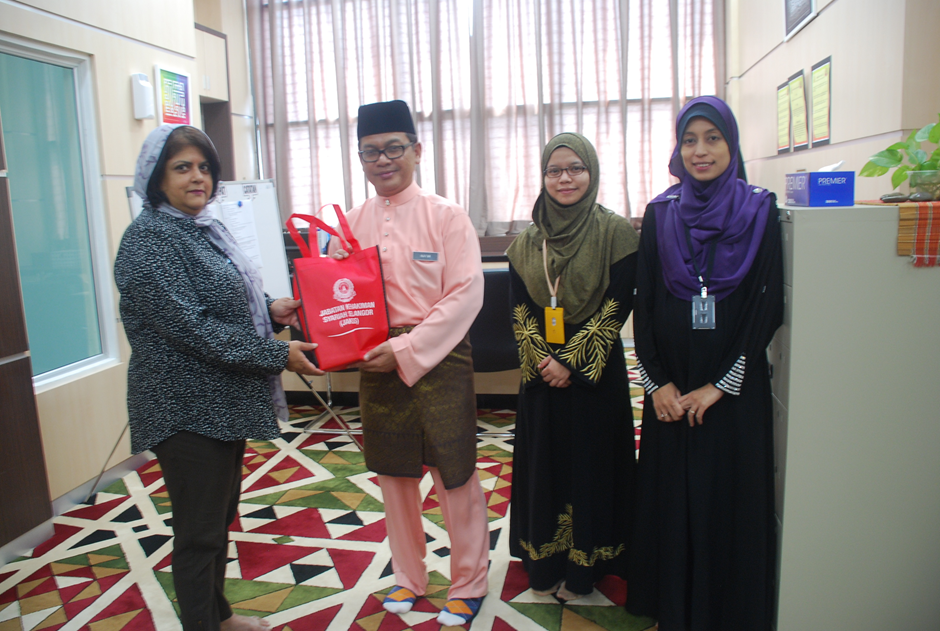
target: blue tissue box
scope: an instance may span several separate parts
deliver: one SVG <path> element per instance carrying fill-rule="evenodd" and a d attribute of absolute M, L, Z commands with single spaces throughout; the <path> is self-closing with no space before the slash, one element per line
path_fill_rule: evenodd
<path fill-rule="evenodd" d="M 790 205 L 805 206 L 854 206 L 854 187 L 855 173 L 851 171 L 842 171 L 838 172 L 806 172 L 786 174 L 786 203 Z"/>

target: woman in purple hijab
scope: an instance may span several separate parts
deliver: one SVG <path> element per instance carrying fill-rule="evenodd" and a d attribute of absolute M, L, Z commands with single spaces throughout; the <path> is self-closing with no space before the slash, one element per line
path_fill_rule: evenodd
<path fill-rule="evenodd" d="M 634 306 L 636 350 L 640 375 L 646 392 L 638 469 L 636 519 L 627 602 L 629 612 L 656 618 L 660 631 L 764 631 L 770 629 L 774 598 L 773 581 L 775 563 L 772 401 L 765 350 L 783 317 L 783 272 L 779 218 L 774 194 L 746 182 L 735 119 L 727 104 L 713 96 L 693 98 L 680 112 L 676 127 L 677 143 L 669 169 L 681 181 L 651 201 L 644 216 Z"/>

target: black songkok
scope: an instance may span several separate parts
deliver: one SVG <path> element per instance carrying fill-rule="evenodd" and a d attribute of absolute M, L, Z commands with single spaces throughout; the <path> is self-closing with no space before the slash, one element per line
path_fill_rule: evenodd
<path fill-rule="evenodd" d="M 358 112 L 358 140 L 370 135 L 394 132 L 402 132 L 416 135 L 414 124 L 408 105 L 404 101 L 398 100 L 374 103 L 360 106 Z"/>

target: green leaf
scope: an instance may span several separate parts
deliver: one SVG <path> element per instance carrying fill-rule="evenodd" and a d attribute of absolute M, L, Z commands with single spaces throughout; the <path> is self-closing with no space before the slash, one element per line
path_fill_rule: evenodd
<path fill-rule="evenodd" d="M 917 129 L 911 133 L 906 142 L 906 148 L 904 151 L 908 152 L 909 159 L 910 157 L 910 153 L 916 151 L 920 149 L 920 143 L 916 139 Z"/>
<path fill-rule="evenodd" d="M 911 169 L 906 165 L 900 165 L 895 171 L 892 175 L 891 179 L 893 188 L 897 188 L 903 182 L 908 179 L 908 171 Z"/>
<path fill-rule="evenodd" d="M 938 165 L 940 162 L 937 158 L 933 158 L 921 165 L 920 169 L 925 171 L 932 170 L 938 170 Z"/>
<path fill-rule="evenodd" d="M 889 171 L 889 167 L 879 166 L 869 160 L 863 167 L 859 173 L 859 177 L 877 177 L 885 174 Z"/>
<path fill-rule="evenodd" d="M 940 147 L 936 148 L 931 155 L 930 159 L 931 161 L 940 160 Z"/>
<path fill-rule="evenodd" d="M 923 127 L 916 133 L 915 140 L 921 142 L 928 140 L 932 129 L 936 126 L 934 122 Z"/>
<path fill-rule="evenodd" d="M 909 146 L 904 142 L 899 142 L 893 144 L 886 149 L 889 150 L 902 150 L 907 148 Z"/>
<path fill-rule="evenodd" d="M 877 153 L 870 157 L 870 161 L 878 166 L 891 168 L 900 165 L 902 161 L 902 157 L 899 151 L 890 149 L 888 149 Z"/>
<path fill-rule="evenodd" d="M 935 124 L 932 129 L 930 133 L 928 138 L 929 142 L 936 144 L 940 144 L 940 124 Z"/>
<path fill-rule="evenodd" d="M 923 150 L 918 148 L 918 149 L 912 151 L 906 152 L 909 161 L 915 168 L 915 170 L 920 170 L 920 165 L 921 165 L 928 160 L 927 153 Z"/>

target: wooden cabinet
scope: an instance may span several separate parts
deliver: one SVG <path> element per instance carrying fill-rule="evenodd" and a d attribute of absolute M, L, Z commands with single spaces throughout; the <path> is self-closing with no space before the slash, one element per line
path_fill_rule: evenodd
<path fill-rule="evenodd" d="M 228 101 L 229 97 L 227 51 L 227 43 L 225 35 L 197 26 L 195 31 L 197 48 L 197 67 L 196 88 L 201 101 L 217 102 Z"/>
<path fill-rule="evenodd" d="M 835 208 L 781 207 L 785 259 L 786 323 L 778 330 L 769 350 L 773 374 L 779 527 L 779 570 L 778 631 L 814 629 L 850 629 L 854 631 L 940 628 L 940 601 L 936 598 L 940 575 L 940 500 L 940 414 L 936 394 L 940 387 L 936 369 L 940 347 L 940 268 L 913 268 L 908 258 L 895 255 L 899 212 L 895 206 L 858 206 Z"/>

